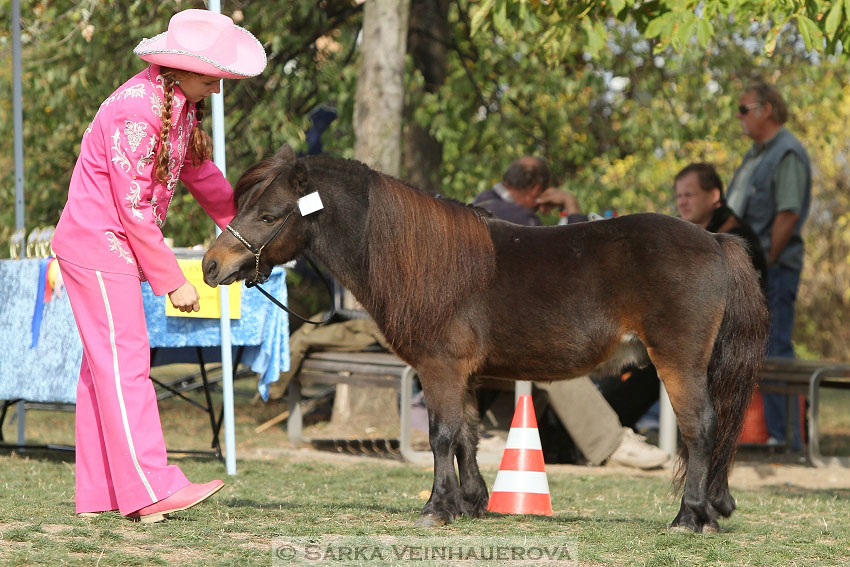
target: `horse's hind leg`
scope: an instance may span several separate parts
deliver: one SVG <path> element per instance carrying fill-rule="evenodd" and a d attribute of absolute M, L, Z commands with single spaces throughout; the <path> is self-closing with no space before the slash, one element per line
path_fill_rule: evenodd
<path fill-rule="evenodd" d="M 709 479 L 709 500 L 712 506 L 719 516 L 728 518 L 737 507 L 734 497 L 730 494 L 728 483 L 728 473 L 725 469 L 717 472 L 718 477 Z"/>
<path fill-rule="evenodd" d="M 716 427 L 716 418 L 708 391 L 707 376 L 704 369 L 700 371 L 695 369 L 683 373 L 670 366 L 660 365 L 656 362 L 660 377 L 664 382 L 675 413 L 686 449 L 682 456 L 685 460 L 685 484 L 679 512 L 670 527 L 685 529 L 696 532 L 710 531 L 718 529 L 715 510 L 708 500 L 708 490 L 711 459 L 714 446 Z"/>
<path fill-rule="evenodd" d="M 476 457 L 479 437 L 479 413 L 477 401 L 474 391 L 468 389 L 464 398 L 463 415 L 463 423 L 460 433 L 456 452 L 462 497 L 462 512 L 469 516 L 479 518 L 484 516 L 488 502 L 488 490 L 479 470 Z"/>
<path fill-rule="evenodd" d="M 429 439 L 434 458 L 434 477 L 431 495 L 416 523 L 420 527 L 431 527 L 449 523 L 461 514 L 461 493 L 454 465 L 454 459 L 463 422 L 463 402 L 466 388 L 465 377 L 449 364 L 429 361 L 418 365 L 420 380 L 424 391 L 429 417 Z"/>

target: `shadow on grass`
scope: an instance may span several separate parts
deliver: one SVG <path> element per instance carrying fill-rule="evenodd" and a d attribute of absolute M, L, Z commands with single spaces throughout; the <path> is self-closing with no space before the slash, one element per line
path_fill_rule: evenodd
<path fill-rule="evenodd" d="M 60 463 L 75 463 L 75 452 L 71 450 L 24 446 L 20 449 L 16 447 L 2 446 L 0 449 L 0 456 L 9 457 L 14 456 L 20 458 Z"/>
<path fill-rule="evenodd" d="M 259 502 L 255 500 L 240 498 L 231 498 L 222 502 L 222 505 L 231 508 L 252 508 L 266 510 L 280 510 L 301 513 L 318 510 L 323 507 L 327 508 L 329 513 L 345 513 L 346 510 L 375 512 L 383 514 L 409 514 L 413 508 L 405 508 L 376 504 L 330 503 L 320 504 L 287 500 L 272 502 Z"/>
<path fill-rule="evenodd" d="M 0 457 L 9 457 L 14 456 L 42 461 L 75 463 L 75 452 L 71 446 L 62 446 L 58 448 L 39 446 L 26 446 L 21 447 L 12 445 L 0 446 Z M 194 455 L 178 452 L 169 452 L 168 456 L 170 464 L 188 463 L 220 463 L 222 467 L 222 474 L 224 474 L 224 462 L 212 454 Z"/>
<path fill-rule="evenodd" d="M 808 498 L 813 496 L 830 500 L 838 500 L 845 501 L 850 500 L 850 489 L 844 488 L 838 488 L 814 489 L 791 484 L 789 485 L 771 485 L 758 490 L 761 492 L 766 492 L 773 496 L 794 499 Z"/>

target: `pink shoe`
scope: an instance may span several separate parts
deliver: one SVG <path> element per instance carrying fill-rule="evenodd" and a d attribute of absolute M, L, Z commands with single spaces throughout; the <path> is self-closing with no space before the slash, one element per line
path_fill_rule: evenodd
<path fill-rule="evenodd" d="M 210 497 L 222 488 L 224 484 L 221 480 L 214 480 L 204 484 L 198 484 L 192 483 L 168 497 L 136 511 L 127 516 L 133 519 L 137 519 L 144 523 L 153 523 L 163 521 L 167 514 L 187 509 L 196 505 Z"/>

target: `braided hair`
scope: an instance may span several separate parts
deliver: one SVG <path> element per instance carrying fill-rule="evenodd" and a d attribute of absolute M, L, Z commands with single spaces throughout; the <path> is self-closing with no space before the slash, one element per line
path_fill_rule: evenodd
<path fill-rule="evenodd" d="M 164 91 L 165 101 L 161 110 L 161 120 L 162 126 L 159 138 L 159 146 L 154 160 L 156 179 L 163 183 L 168 181 L 168 166 L 170 158 L 170 153 L 167 148 L 172 121 L 172 107 L 174 86 L 178 83 L 173 69 L 163 68 L 161 74 L 164 81 Z M 209 136 L 202 128 L 202 121 L 205 114 L 205 100 L 196 103 L 196 123 L 191 134 L 188 151 L 192 156 L 192 163 L 197 166 L 210 157 L 212 150 L 212 142 Z M 183 72 L 195 75 L 197 74 L 185 71 Z"/>

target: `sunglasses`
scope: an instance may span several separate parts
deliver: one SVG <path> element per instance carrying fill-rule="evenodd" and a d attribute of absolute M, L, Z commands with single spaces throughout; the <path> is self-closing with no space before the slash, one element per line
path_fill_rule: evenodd
<path fill-rule="evenodd" d="M 761 106 L 761 103 L 756 102 L 743 105 L 738 105 L 738 112 L 742 115 L 747 115 L 750 110 Z"/>

